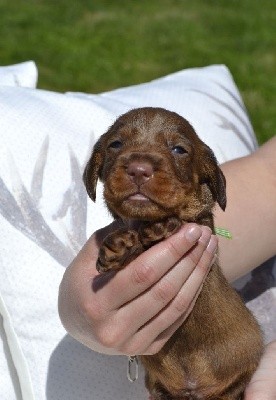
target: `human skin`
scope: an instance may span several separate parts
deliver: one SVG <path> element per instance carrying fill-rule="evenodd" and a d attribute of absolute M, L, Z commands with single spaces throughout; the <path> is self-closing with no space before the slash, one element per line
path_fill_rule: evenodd
<path fill-rule="evenodd" d="M 91 237 L 73 262 L 66 271 L 60 289 L 59 306 L 62 322 L 70 334 L 85 345 L 97 351 L 108 354 L 151 354 L 157 352 L 184 320 L 191 309 L 212 263 L 217 247 L 217 239 L 208 227 L 201 227 L 194 224 L 188 224 L 181 228 L 179 232 L 140 255 L 124 269 L 115 273 L 111 272 L 100 276 L 95 267 L 101 238 L 114 228 L 115 223 Z M 184 256 L 189 251 L 188 255 Z"/>
<path fill-rule="evenodd" d="M 276 136 L 251 155 L 229 162 L 221 166 L 227 181 L 227 205 L 225 213 L 215 208 L 215 225 L 230 230 L 233 236 L 232 240 L 214 237 L 208 228 L 191 224 L 187 224 L 171 237 L 149 249 L 120 272 L 99 276 L 95 266 L 101 237 L 114 228 L 115 223 L 92 236 L 66 271 L 60 286 L 59 301 L 59 310 L 61 319 L 68 332 L 75 338 L 87 346 L 97 351 L 108 354 L 152 354 L 158 351 L 186 318 L 191 310 L 214 259 L 217 248 L 217 240 L 219 240 L 219 258 L 222 269 L 228 280 L 232 281 L 250 271 L 272 256 L 276 254 L 276 237 L 275 233 L 276 219 Z M 276 345 L 272 342 L 267 348 L 259 368 L 254 375 L 246 393 L 245 400 L 275 400 L 276 384 Z"/>
<path fill-rule="evenodd" d="M 276 219 L 276 137 L 274 137 L 258 149 L 255 153 L 250 156 L 231 161 L 221 166 L 227 181 L 227 193 L 228 203 L 225 214 L 220 211 L 218 206 L 215 211 L 215 225 L 228 228 L 233 235 L 233 239 L 227 241 L 223 238 L 219 237 L 219 252 L 220 263 L 228 280 L 233 281 L 242 276 L 276 254 L 276 237 L 275 233 Z M 276 340 L 267 345 L 259 366 L 245 392 L 245 400 L 271 400 L 276 399 Z"/>
<path fill-rule="evenodd" d="M 272 400 L 276 399 L 276 341 L 273 341 L 266 346 L 264 354 L 261 360 L 258 368 L 254 374 L 246 390 L 244 400 Z"/>
<path fill-rule="evenodd" d="M 275 136 L 251 155 L 228 162 L 221 166 L 226 177 L 227 185 L 227 204 L 226 211 L 222 212 L 218 206 L 215 210 L 215 225 L 221 227 L 225 227 L 232 233 L 233 239 L 229 240 L 219 237 L 219 254 L 220 264 L 225 274 L 229 281 L 233 281 L 242 276 L 276 254 L 276 237 L 275 232 L 276 218 L 276 137 Z"/>

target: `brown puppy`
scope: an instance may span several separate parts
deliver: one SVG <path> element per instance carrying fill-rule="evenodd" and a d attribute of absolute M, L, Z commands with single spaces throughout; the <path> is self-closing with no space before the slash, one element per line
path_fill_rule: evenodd
<path fill-rule="evenodd" d="M 121 116 L 97 142 L 84 173 L 84 180 L 89 196 L 95 201 L 96 185 L 98 177 L 104 182 L 104 195 L 107 206 L 114 217 L 122 220 L 122 228 L 106 237 L 100 250 L 97 267 L 100 272 L 122 268 L 146 249 L 175 232 L 184 222 L 194 222 L 208 226 L 214 231 L 212 209 L 216 201 L 223 210 L 226 206 L 225 179 L 210 148 L 199 139 L 191 125 L 183 118 L 177 114 L 160 108 L 143 108 L 133 110 Z M 165 400 L 182 399 L 235 400 L 240 399 L 245 387 L 256 368 L 262 352 L 262 336 L 258 325 L 235 291 L 231 288 L 222 274 L 219 266 L 215 264 L 208 275 L 200 295 L 189 317 L 169 340 L 158 354 L 140 357 L 147 373 L 146 384 L 154 400 Z M 129 229 L 128 220 L 136 221 L 136 229 Z"/>

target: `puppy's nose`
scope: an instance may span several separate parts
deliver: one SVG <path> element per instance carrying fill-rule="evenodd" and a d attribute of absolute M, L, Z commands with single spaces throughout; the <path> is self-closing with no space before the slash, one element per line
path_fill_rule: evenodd
<path fill-rule="evenodd" d="M 152 165 L 148 162 L 144 161 L 131 161 L 127 168 L 127 173 L 132 181 L 139 185 L 143 184 L 151 178 L 153 174 L 153 169 Z"/>

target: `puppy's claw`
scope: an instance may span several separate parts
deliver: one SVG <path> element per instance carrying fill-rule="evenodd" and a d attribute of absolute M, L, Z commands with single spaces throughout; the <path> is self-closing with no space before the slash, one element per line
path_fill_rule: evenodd
<path fill-rule="evenodd" d="M 96 268 L 99 273 L 104 273 L 108 271 L 109 269 L 113 269 L 112 268 L 108 268 L 108 266 L 107 265 L 103 265 L 100 259 L 101 258 L 98 258 L 96 264 Z"/>

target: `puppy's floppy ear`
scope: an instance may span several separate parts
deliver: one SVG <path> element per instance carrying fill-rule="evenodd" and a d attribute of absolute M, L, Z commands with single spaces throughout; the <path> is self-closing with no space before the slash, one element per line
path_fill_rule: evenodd
<path fill-rule="evenodd" d="M 203 163 L 202 167 L 203 173 L 203 182 L 207 183 L 212 194 L 213 198 L 219 205 L 224 212 L 226 205 L 226 182 L 225 177 L 223 173 L 219 167 L 215 156 L 212 150 L 204 143 L 204 156 L 202 159 Z"/>
<path fill-rule="evenodd" d="M 85 185 L 88 194 L 91 199 L 95 202 L 96 200 L 96 189 L 98 178 L 99 178 L 103 162 L 103 157 L 101 149 L 101 141 L 99 140 L 95 145 L 91 156 L 84 170 L 83 177 L 83 181 Z"/>

